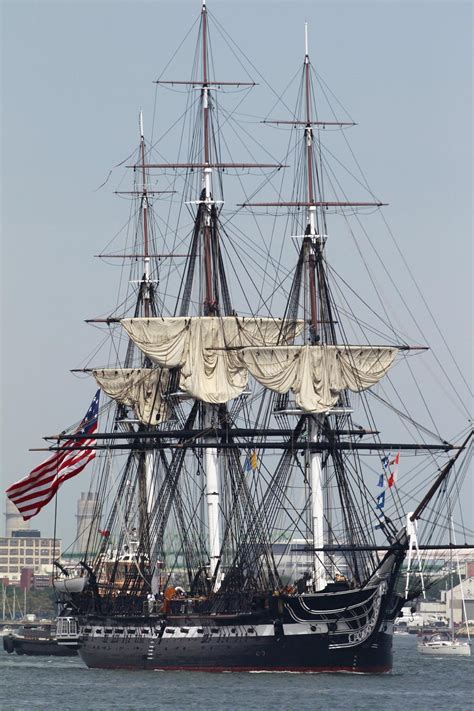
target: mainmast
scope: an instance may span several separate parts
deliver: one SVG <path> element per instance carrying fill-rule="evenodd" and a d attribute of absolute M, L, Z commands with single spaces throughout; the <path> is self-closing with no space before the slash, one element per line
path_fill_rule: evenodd
<path fill-rule="evenodd" d="M 143 120 L 143 112 L 140 111 L 139 116 L 140 138 L 140 150 L 142 182 L 141 191 L 141 210 L 143 237 L 143 278 L 142 282 L 143 292 L 143 314 L 145 318 L 150 318 L 150 260 L 149 237 L 148 212 L 148 194 L 147 175 L 145 163 L 145 144 Z M 146 504 L 147 518 L 151 513 L 154 507 L 156 486 L 155 477 L 155 456 L 153 450 L 147 450 L 144 457 L 145 475 Z"/>
<path fill-rule="evenodd" d="M 147 177 L 145 161 L 145 144 L 143 122 L 143 113 L 141 110 L 139 115 L 140 137 L 140 153 L 142 178 L 141 205 L 143 232 L 143 285 L 144 289 L 143 298 L 143 313 L 147 319 L 150 315 L 150 267 L 148 223 L 148 196 Z"/>
<path fill-rule="evenodd" d="M 307 209 L 307 223 L 310 235 L 316 235 L 315 207 L 314 201 L 313 166 L 313 136 L 311 122 L 310 85 L 310 62 L 308 50 L 308 26 L 305 22 L 305 58 L 304 62 L 305 68 L 305 95 L 306 117 L 306 126 L 305 130 L 307 154 L 307 198 L 308 202 Z"/>
<path fill-rule="evenodd" d="M 306 124 L 305 130 L 307 167 L 307 184 L 306 229 L 305 234 L 309 236 L 305 240 L 305 259 L 309 280 L 310 314 L 310 342 L 314 344 L 319 341 L 316 281 L 315 275 L 316 269 L 316 262 L 314 254 L 315 245 L 320 239 L 316 227 L 316 211 L 314 189 L 313 164 L 313 131 L 311 121 L 310 63 L 308 47 L 308 26 L 305 22 L 305 90 Z"/>
<path fill-rule="evenodd" d="M 202 18 L 202 87 L 201 91 L 202 99 L 203 125 L 203 158 L 202 181 L 203 189 L 202 200 L 204 204 L 202 232 L 203 232 L 205 297 L 204 298 L 204 315 L 215 315 L 217 308 L 217 296 L 213 292 L 211 242 L 212 168 L 210 164 L 209 118 L 210 104 L 207 47 L 207 12 L 206 3 L 203 2 L 201 14 Z"/>
<path fill-rule="evenodd" d="M 281 169 L 282 164 L 221 162 L 219 154 L 214 156 L 212 134 L 212 109 L 211 90 L 219 86 L 255 86 L 254 82 L 238 81 L 222 81 L 210 76 L 208 44 L 208 14 L 205 0 L 201 7 L 201 35 L 199 53 L 202 65 L 199 79 L 183 80 L 158 80 L 157 84 L 178 84 L 200 89 L 201 153 L 197 161 L 194 155 L 189 163 L 146 163 L 143 149 L 138 162 L 131 167 L 142 172 L 144 183 L 143 206 L 147 205 L 147 194 L 145 178 L 145 170 L 155 168 L 200 171 L 201 181 L 197 202 L 192 242 L 187 264 L 183 290 L 180 300 L 180 316 L 188 316 L 191 308 L 191 296 L 196 274 L 199 273 L 198 318 L 228 316 L 233 312 L 222 260 L 220 256 L 218 214 L 212 183 L 214 170 L 260 168 Z M 216 431 L 219 427 L 219 406 L 200 398 L 201 428 L 204 432 L 196 444 L 203 449 L 202 465 L 205 473 L 209 544 L 209 577 L 216 591 L 219 586 L 219 565 L 222 542 L 221 535 L 219 480 L 219 443 L 216 437 Z M 199 272 L 195 267 L 200 263 Z"/>
<path fill-rule="evenodd" d="M 202 228 L 204 263 L 204 281 L 205 287 L 203 309 L 205 316 L 214 316 L 217 312 L 217 295 L 213 291 L 211 235 L 212 209 L 212 169 L 210 165 L 209 132 L 209 113 L 210 107 L 207 47 L 207 8 L 204 0 L 201 13 L 202 21 L 202 87 L 201 91 L 203 119 L 203 158 L 202 181 L 203 189 L 201 199 L 203 203 L 202 218 Z M 217 441 L 214 435 L 205 439 L 209 445 L 204 452 L 204 469 L 206 480 L 206 495 L 208 514 L 209 557 L 209 578 L 213 583 L 214 591 L 219 588 L 217 574 L 221 552 L 220 494 L 219 485 L 219 460 L 217 448 L 211 445 Z M 203 404 L 203 423 L 205 429 L 214 430 L 216 426 L 217 409 L 215 405 Z"/>
<path fill-rule="evenodd" d="M 313 137 L 311 109 L 311 97 L 310 66 L 308 43 L 308 26 L 305 22 L 305 57 L 304 61 L 306 124 L 305 130 L 307 169 L 307 190 L 306 227 L 304 241 L 304 256 L 305 266 L 308 277 L 310 312 L 309 342 L 313 345 L 319 341 L 317 292 L 316 283 L 316 267 L 315 250 L 320 251 L 320 237 L 317 231 L 313 167 Z M 311 523 L 313 538 L 313 575 L 314 589 L 318 591 L 324 589 L 326 585 L 326 575 L 324 555 L 322 551 L 325 543 L 324 536 L 324 505 L 322 455 L 318 452 L 307 453 L 309 467 Z M 310 442 L 315 443 L 321 439 L 321 432 L 324 416 L 310 416 L 308 418 L 308 435 Z"/>

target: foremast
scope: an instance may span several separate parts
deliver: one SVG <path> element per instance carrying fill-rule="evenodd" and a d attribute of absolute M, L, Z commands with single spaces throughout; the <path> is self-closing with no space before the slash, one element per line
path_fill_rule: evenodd
<path fill-rule="evenodd" d="M 141 232 L 142 247 L 141 254 L 141 277 L 138 281 L 138 297 L 135 312 L 148 319 L 151 315 L 157 315 L 154 296 L 155 292 L 151 277 L 150 260 L 150 213 L 148 178 L 146 167 L 146 144 L 144 132 L 144 125 L 143 112 L 139 111 L 139 146 L 138 153 L 140 166 L 138 182 L 136 193 L 139 201 L 139 223 L 138 228 Z M 135 453 L 138 463 L 139 512 L 138 553 L 151 563 L 150 517 L 155 503 L 156 483 L 155 456 L 152 450 L 143 451 L 139 448 Z M 133 364 L 132 342 L 130 341 L 125 364 L 125 368 Z M 147 358 L 141 357 L 143 368 L 150 368 L 151 364 Z M 149 583 L 151 587 L 156 587 L 151 569 Z M 142 423 L 138 428 L 144 430 L 149 427 Z"/>
<path fill-rule="evenodd" d="M 98 383 L 107 394 L 118 402 L 115 418 L 115 428 L 124 430 L 125 436 L 152 432 L 155 426 L 156 412 L 160 412 L 160 408 L 154 400 L 161 388 L 160 382 L 162 374 L 162 370 L 153 368 L 153 364 L 147 356 L 138 351 L 138 364 L 136 346 L 130 338 L 123 365 L 119 370 L 109 369 L 115 374 L 120 373 L 125 382 L 130 377 L 130 381 L 117 392 L 110 388 L 114 382 L 103 379 L 107 371 L 93 371 Z M 152 258 L 158 256 L 152 251 L 153 234 L 151 197 L 163 191 L 150 189 L 148 171 L 146 163 L 147 153 L 143 112 L 140 110 L 138 119 L 139 129 L 138 157 L 134 189 L 126 193 L 138 201 L 138 219 L 136 229 L 136 243 L 132 254 L 107 256 L 136 260 L 140 266 L 136 281 L 137 287 L 137 295 L 133 316 L 147 319 L 158 316 L 156 280 L 152 278 Z M 136 554 L 148 562 L 150 569 L 147 573 L 148 581 L 151 587 L 156 587 L 157 583 L 153 579 L 151 555 L 151 519 L 156 503 L 156 496 L 158 488 L 157 477 L 156 456 L 154 450 L 131 446 L 136 461 L 138 484 L 138 521 L 139 525 Z M 136 388 L 142 389 L 145 382 L 154 383 L 155 394 L 149 399 L 152 406 L 140 414 L 134 406 L 134 418 L 130 419 L 126 415 L 126 407 L 130 407 L 132 402 L 135 404 Z M 136 381 L 135 391 L 130 384 L 133 374 Z M 129 544 L 130 533 L 127 529 L 125 541 Z M 123 397 L 124 391 L 129 396 L 129 400 Z"/>

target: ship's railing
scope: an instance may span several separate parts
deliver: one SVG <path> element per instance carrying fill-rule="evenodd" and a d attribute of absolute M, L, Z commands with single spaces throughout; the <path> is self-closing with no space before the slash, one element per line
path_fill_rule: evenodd
<path fill-rule="evenodd" d="M 57 643 L 61 645 L 72 646 L 77 646 L 79 639 L 79 627 L 75 618 L 71 617 L 59 617 L 57 621 L 56 636 Z"/>

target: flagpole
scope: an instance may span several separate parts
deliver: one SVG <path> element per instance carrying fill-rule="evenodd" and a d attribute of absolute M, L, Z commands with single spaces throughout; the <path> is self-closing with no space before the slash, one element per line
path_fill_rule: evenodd
<path fill-rule="evenodd" d="M 57 518 L 57 507 L 58 491 L 58 487 L 55 492 L 54 501 L 55 501 L 54 508 L 54 522 L 53 539 L 52 558 L 52 562 L 51 581 L 54 588 L 54 574 L 55 570 L 54 561 L 56 546 L 56 540 Z M 56 471 L 56 479 L 58 478 L 59 472 L 59 465 L 57 462 Z M 58 440 L 58 447 L 59 445 L 59 438 Z"/>

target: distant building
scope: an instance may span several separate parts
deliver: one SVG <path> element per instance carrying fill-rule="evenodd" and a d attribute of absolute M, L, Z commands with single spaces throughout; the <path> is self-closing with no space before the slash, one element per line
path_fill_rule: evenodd
<path fill-rule="evenodd" d="M 48 587 L 52 587 L 52 574 L 39 574 L 35 573 L 34 568 L 23 568 L 21 571 L 20 584 L 20 588 L 28 591 L 31 589 L 43 589 Z"/>
<path fill-rule="evenodd" d="M 52 587 L 52 576 L 47 574 L 35 574 L 33 580 L 33 587 L 36 589 L 41 589 L 49 587 Z"/>
<path fill-rule="evenodd" d="M 35 574 L 51 574 L 53 566 L 53 560 L 59 560 L 61 553 L 61 539 L 34 537 L 16 537 L 0 538 L 0 578 L 8 578 L 11 584 L 19 584 L 21 579 L 21 571 L 25 568 L 31 568 Z"/>
<path fill-rule="evenodd" d="M 24 521 L 22 516 L 14 504 L 6 497 L 5 512 L 5 533 L 6 537 L 12 536 L 13 532 L 22 531 L 27 531 L 30 527 L 29 521 Z"/>
<path fill-rule="evenodd" d="M 77 526 L 76 540 L 73 548 L 79 553 L 84 553 L 88 547 L 88 542 L 97 539 L 101 512 L 101 506 L 95 493 L 89 492 L 82 492 L 81 497 L 77 503 L 77 516 L 76 514 Z"/>
<path fill-rule="evenodd" d="M 454 624 L 457 625 L 470 620 L 474 620 L 474 577 L 470 577 L 453 587 L 452 591 L 453 603 L 453 616 Z M 451 594 L 451 590 L 441 591 L 442 600 L 446 601 L 447 615 L 451 622 L 451 611 L 450 606 Z M 464 614 L 464 606 L 465 608 L 466 616 Z M 462 599 L 464 595 L 464 605 Z"/>
<path fill-rule="evenodd" d="M 34 581 L 34 567 L 21 568 L 20 579 L 20 585 L 21 589 L 29 591 L 33 587 Z"/>
<path fill-rule="evenodd" d="M 417 611 L 423 618 L 424 624 L 429 624 L 429 622 L 444 621 L 446 620 L 446 606 L 445 602 L 432 601 L 426 600 L 420 600 L 417 605 Z"/>

